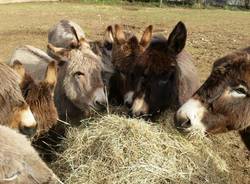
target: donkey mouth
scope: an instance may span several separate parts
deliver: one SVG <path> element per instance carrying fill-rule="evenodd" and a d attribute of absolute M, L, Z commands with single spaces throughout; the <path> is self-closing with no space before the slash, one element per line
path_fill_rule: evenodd
<path fill-rule="evenodd" d="M 192 126 L 191 121 L 190 119 L 186 117 L 184 118 L 177 118 L 176 114 L 174 118 L 175 126 L 176 127 L 178 131 L 185 133 L 187 133 L 191 131 L 190 128 Z"/>
<path fill-rule="evenodd" d="M 104 104 L 94 103 L 96 104 L 93 104 L 89 105 L 92 110 L 95 111 L 102 112 L 106 112 L 107 108 L 108 107 Z"/>

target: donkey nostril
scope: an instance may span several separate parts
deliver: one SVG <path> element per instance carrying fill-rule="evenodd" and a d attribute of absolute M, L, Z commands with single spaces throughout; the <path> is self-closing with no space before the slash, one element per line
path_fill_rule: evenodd
<path fill-rule="evenodd" d="M 20 127 L 20 132 L 23 134 L 29 136 L 27 137 L 31 137 L 36 133 L 37 127 L 32 127 L 22 126 L 24 127 Z"/>
<path fill-rule="evenodd" d="M 187 117 L 175 115 L 175 124 L 176 128 L 184 130 L 182 129 L 186 129 L 192 126 L 190 119 Z"/>
<path fill-rule="evenodd" d="M 185 121 L 181 123 L 181 127 L 185 129 L 189 128 L 190 126 L 191 128 L 191 123 L 190 119 L 186 119 Z"/>
<path fill-rule="evenodd" d="M 95 101 L 96 106 L 101 109 L 105 109 L 107 106 L 107 105 L 106 101 Z"/>
<path fill-rule="evenodd" d="M 129 110 L 128 112 L 128 116 L 130 117 L 134 117 L 133 116 L 132 110 Z"/>
<path fill-rule="evenodd" d="M 127 101 L 126 100 L 125 105 L 127 108 L 131 108 L 132 106 L 132 104 Z"/>
<path fill-rule="evenodd" d="M 134 113 L 133 112 L 133 117 L 139 117 L 144 115 L 145 114 L 141 111 L 139 111 Z"/>

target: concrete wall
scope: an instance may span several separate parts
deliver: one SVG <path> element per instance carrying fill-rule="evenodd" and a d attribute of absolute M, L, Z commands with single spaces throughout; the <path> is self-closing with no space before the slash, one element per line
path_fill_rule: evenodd
<path fill-rule="evenodd" d="M 16 3 L 27 2 L 36 2 L 51 1 L 61 1 L 59 0 L 0 0 L 0 4 Z"/>

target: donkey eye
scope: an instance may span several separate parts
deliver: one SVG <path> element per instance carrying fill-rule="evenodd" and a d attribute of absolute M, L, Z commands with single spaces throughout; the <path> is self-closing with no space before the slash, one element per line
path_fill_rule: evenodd
<path fill-rule="evenodd" d="M 239 87 L 235 89 L 234 90 L 234 91 L 240 94 L 247 94 L 247 92 L 245 88 L 243 87 Z"/>
<path fill-rule="evenodd" d="M 237 87 L 233 89 L 232 88 L 231 94 L 232 96 L 237 98 L 240 97 L 246 97 L 248 95 L 248 91 L 246 87 L 241 85 Z"/>
<path fill-rule="evenodd" d="M 82 72 L 78 71 L 79 72 L 75 72 L 74 75 L 75 76 L 82 76 L 86 75 Z"/>

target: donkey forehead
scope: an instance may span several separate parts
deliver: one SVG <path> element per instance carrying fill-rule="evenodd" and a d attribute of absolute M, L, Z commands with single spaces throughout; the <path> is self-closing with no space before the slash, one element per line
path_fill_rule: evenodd
<path fill-rule="evenodd" d="M 140 58 L 139 65 L 140 65 L 145 68 L 145 69 L 144 73 L 149 74 L 160 75 L 166 73 L 167 73 L 171 70 L 177 67 L 177 63 L 175 57 L 170 56 L 172 55 L 167 55 L 167 54 L 159 50 L 153 49 L 149 49 L 151 50 L 147 50 L 145 53 L 144 52 Z"/>
<path fill-rule="evenodd" d="M 245 51 L 238 51 L 221 58 L 215 61 L 214 66 L 214 68 L 218 67 L 222 67 L 226 68 L 226 67 L 230 68 L 231 67 L 229 66 L 238 68 L 240 66 L 245 65 L 249 65 L 250 63 L 250 54 Z"/>
<path fill-rule="evenodd" d="M 90 52 L 85 52 L 85 53 L 80 50 L 75 50 L 71 52 L 71 54 L 69 63 L 69 67 L 71 71 L 84 70 L 82 71 L 100 70 L 102 66 L 100 57 L 99 57 L 94 54 Z"/>
<path fill-rule="evenodd" d="M 217 72 L 221 74 L 221 75 L 225 75 L 225 74 L 230 77 L 230 76 L 235 78 L 234 79 L 240 78 L 245 80 L 250 81 L 250 55 L 245 52 L 236 52 L 232 54 L 231 54 L 220 59 L 216 61 L 215 61 L 212 72 Z"/>

